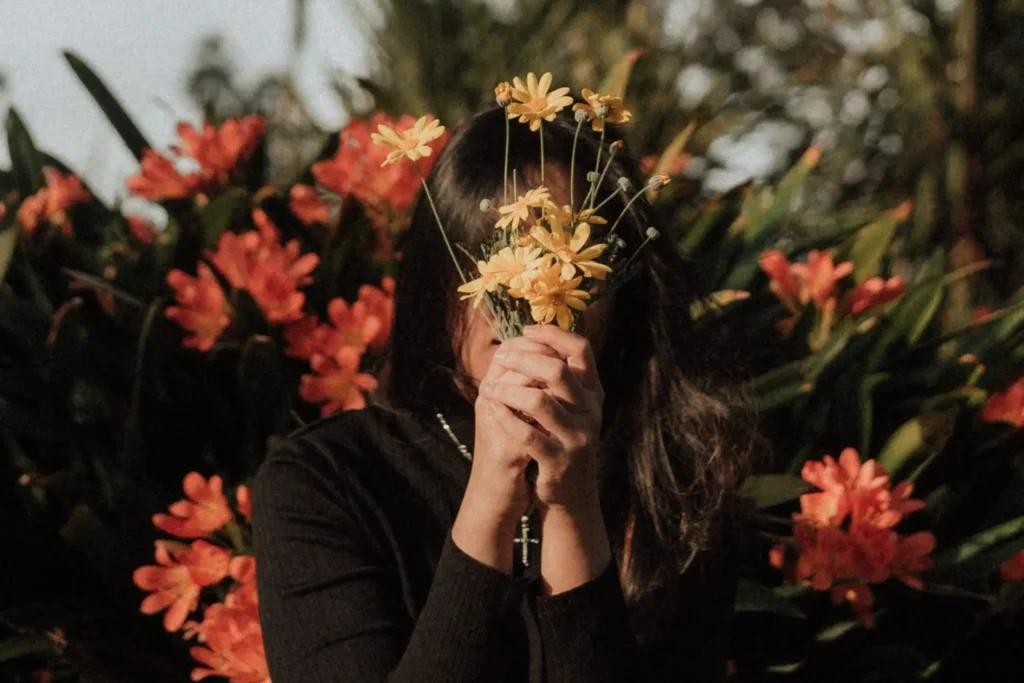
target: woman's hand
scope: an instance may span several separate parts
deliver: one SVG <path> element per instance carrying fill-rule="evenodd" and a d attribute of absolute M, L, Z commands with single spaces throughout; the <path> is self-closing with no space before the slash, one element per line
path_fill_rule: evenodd
<path fill-rule="evenodd" d="M 452 530 L 453 539 L 461 550 L 481 562 L 507 573 L 511 573 L 514 538 L 520 518 L 531 502 L 530 488 L 524 473 L 531 460 L 531 433 L 537 430 L 525 422 L 506 405 L 480 393 L 475 404 L 475 438 L 473 463 L 465 494 Z M 492 362 L 481 385 L 498 381 L 511 385 L 525 386 L 533 382 L 529 378 L 509 370 L 498 363 Z M 555 352 L 546 346 L 518 338 L 504 342 L 498 349 L 556 357 Z"/>
<path fill-rule="evenodd" d="M 542 521 L 541 566 L 540 571 L 544 593 L 551 594 L 567 591 L 595 578 L 607 567 L 612 555 L 600 508 L 598 448 L 604 393 L 599 381 L 590 345 L 584 338 L 549 325 L 526 327 L 524 343 L 504 343 L 494 362 L 508 371 L 481 384 L 481 395 L 525 416 L 533 425 L 513 414 L 519 423 L 505 423 L 509 438 L 520 444 L 515 450 L 526 451 L 539 465 L 534 491 Z"/>
<path fill-rule="evenodd" d="M 533 490 L 540 509 L 560 508 L 570 511 L 593 510 L 598 502 L 598 476 L 597 445 L 599 440 L 604 393 L 599 380 L 590 344 L 585 338 L 550 325 L 526 327 L 523 339 L 504 342 L 497 352 L 492 366 L 506 369 L 504 373 L 489 372 L 480 389 L 481 397 L 500 407 L 501 425 L 509 441 L 508 449 L 523 453 L 538 462 L 538 476 Z M 517 411 L 537 424 L 530 424 L 510 411 Z"/>

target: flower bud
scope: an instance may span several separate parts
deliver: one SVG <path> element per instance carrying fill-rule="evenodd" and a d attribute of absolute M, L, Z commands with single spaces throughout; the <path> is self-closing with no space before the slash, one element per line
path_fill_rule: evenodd
<path fill-rule="evenodd" d="M 621 140 L 617 140 L 612 142 L 609 148 L 612 154 L 614 154 L 620 151 L 624 146 L 624 142 Z"/>
<path fill-rule="evenodd" d="M 600 174 L 595 171 L 589 171 L 586 176 L 586 180 L 590 183 L 594 183 L 598 182 L 600 178 Z"/>
<path fill-rule="evenodd" d="M 507 82 L 501 82 L 494 90 L 496 102 L 502 108 L 506 107 L 512 102 L 512 86 Z"/>
<path fill-rule="evenodd" d="M 624 192 L 629 192 L 632 188 L 632 184 L 630 180 L 625 177 L 621 177 L 618 181 L 618 185 L 620 189 Z"/>
<path fill-rule="evenodd" d="M 581 124 L 584 123 L 590 119 L 590 114 L 585 109 L 580 109 L 575 112 L 574 117 L 577 123 Z"/>
<path fill-rule="evenodd" d="M 648 240 L 655 240 L 659 238 L 661 233 L 653 227 L 649 227 L 646 232 L 646 236 Z"/>
<path fill-rule="evenodd" d="M 482 212 L 486 212 L 490 210 L 491 206 L 491 200 L 485 198 L 480 201 L 479 207 Z"/>
<path fill-rule="evenodd" d="M 598 104 L 594 109 L 596 115 L 600 118 L 604 119 L 609 115 L 610 111 L 610 107 L 606 104 Z"/>
<path fill-rule="evenodd" d="M 666 186 L 671 183 L 671 178 L 667 175 L 654 175 L 650 180 L 649 187 L 654 190 L 658 190 Z"/>

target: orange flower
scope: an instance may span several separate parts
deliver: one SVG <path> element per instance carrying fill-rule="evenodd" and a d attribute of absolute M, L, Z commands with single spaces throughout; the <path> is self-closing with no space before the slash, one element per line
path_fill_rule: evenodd
<path fill-rule="evenodd" d="M 935 565 L 930 555 L 935 548 L 936 542 L 934 535 L 928 532 L 920 532 L 901 538 L 896 543 L 895 556 L 892 561 L 892 570 L 894 576 L 913 588 L 920 590 L 925 586 L 917 575 L 919 572 L 931 569 Z"/>
<path fill-rule="evenodd" d="M 987 422 L 1004 422 L 1017 427 L 1024 427 L 1024 376 L 1013 384 L 1004 392 L 1000 393 L 996 392 L 991 394 L 982 409 L 981 418 Z"/>
<path fill-rule="evenodd" d="M 372 143 L 371 135 L 383 125 L 401 134 L 412 129 L 417 120 L 408 114 L 394 121 L 382 113 L 377 113 L 369 122 L 355 118 L 340 132 L 338 150 L 332 159 L 314 164 L 312 168 L 313 175 L 321 186 L 344 197 L 353 196 L 363 205 L 378 208 L 387 206 L 396 212 L 402 212 L 411 206 L 421 187 L 419 173 L 412 164 L 392 164 L 381 168 L 388 155 L 387 149 Z M 424 174 L 429 174 L 440 150 L 450 135 L 445 131 L 441 136 L 427 143 L 433 153 L 420 159 L 419 164 Z"/>
<path fill-rule="evenodd" d="M 249 611 L 230 610 L 223 605 L 213 605 L 205 611 L 204 623 L 209 620 L 210 625 L 206 630 L 204 646 L 190 648 L 190 655 L 202 666 L 194 668 L 191 675 L 193 682 L 212 676 L 227 678 L 232 683 L 270 683 L 270 676 L 266 659 L 262 633 L 258 617 Z"/>
<path fill-rule="evenodd" d="M 201 134 L 189 123 L 180 123 L 176 129 L 183 144 L 174 148 L 179 154 L 194 159 L 202 168 L 202 178 L 209 184 L 224 184 L 230 179 L 230 175 L 240 159 L 247 159 L 256 149 L 264 132 L 265 124 L 262 116 L 250 115 L 240 119 L 234 118 L 228 119 L 218 129 L 208 123 L 204 125 Z"/>
<path fill-rule="evenodd" d="M 1000 571 L 1003 580 L 1009 582 L 1024 581 L 1024 550 L 1022 550 L 1001 564 Z"/>
<path fill-rule="evenodd" d="M 200 263 L 197 267 L 197 277 L 193 277 L 180 270 L 171 270 L 167 276 L 167 284 L 173 289 L 177 305 L 168 307 L 165 312 L 166 317 L 176 322 L 183 328 L 193 334 L 182 342 L 184 346 L 202 351 L 210 350 L 223 330 L 231 323 L 224 294 L 216 278 L 207 265 Z"/>
<path fill-rule="evenodd" d="M 311 359 L 311 366 L 315 374 L 301 376 L 299 393 L 303 400 L 312 403 L 323 403 L 321 410 L 322 416 L 328 416 L 340 410 L 353 410 L 365 407 L 365 398 L 363 392 L 376 390 L 378 381 L 371 375 L 359 372 L 360 351 L 351 347 L 343 346 L 333 356 L 317 355 Z"/>
<path fill-rule="evenodd" d="M 823 591 L 832 588 L 834 602 L 849 601 L 865 625 L 870 625 L 871 596 L 866 584 L 881 583 L 894 576 L 913 588 L 924 587 L 917 573 L 931 568 L 935 539 L 931 533 L 919 532 L 903 538 L 893 530 L 903 517 L 924 507 L 924 503 L 910 498 L 914 486 L 909 482 L 904 482 L 891 489 L 889 474 L 874 459 L 862 463 L 856 450 L 848 448 L 841 453 L 838 461 L 829 456 L 805 464 L 801 477 L 821 490 L 800 496 L 800 512 L 794 515 L 794 543 L 797 553 L 794 573 L 796 580 L 809 583 L 815 590 Z M 769 555 L 770 564 L 780 569 L 785 566 L 786 544 L 773 547 Z"/>
<path fill-rule="evenodd" d="M 304 223 L 308 225 L 318 223 L 328 223 L 331 217 L 331 206 L 319 196 L 315 188 L 300 184 L 292 187 L 290 193 L 290 207 L 292 212 Z"/>
<path fill-rule="evenodd" d="M 202 540 L 196 540 L 190 546 L 168 541 L 157 541 L 155 556 L 159 566 L 144 566 L 135 570 L 132 581 L 143 590 L 151 592 L 142 602 L 140 610 L 143 614 L 154 614 L 167 608 L 163 621 L 166 631 L 173 632 L 181 629 L 189 613 L 197 608 L 201 588 L 218 583 L 228 575 L 230 553 L 226 550 Z"/>
<path fill-rule="evenodd" d="M 64 175 L 56 169 L 48 167 L 42 169 L 47 186 L 24 200 L 17 213 L 18 222 L 26 232 L 34 232 L 41 220 L 61 229 L 66 236 L 71 237 L 72 226 L 66 212 L 70 207 L 89 200 L 91 196 L 83 187 L 79 178 L 73 174 Z"/>
<path fill-rule="evenodd" d="M 378 316 L 371 314 L 366 302 L 358 301 L 350 306 L 343 298 L 335 298 L 328 305 L 328 314 L 331 324 L 319 326 L 317 316 L 311 316 L 286 328 L 284 336 L 289 345 L 285 353 L 295 358 L 309 359 L 317 355 L 332 356 L 340 349 L 347 346 L 362 352 L 378 335 L 383 326 L 383 322 Z"/>
<path fill-rule="evenodd" d="M 787 258 L 780 250 L 768 250 L 761 254 L 759 261 L 760 268 L 770 277 L 769 289 L 774 293 L 787 309 L 794 313 L 800 311 L 797 303 L 800 298 L 800 291 L 792 273 L 792 266 Z"/>
<path fill-rule="evenodd" d="M 236 503 L 238 510 L 246 521 L 251 522 L 251 508 L 252 504 L 251 491 L 248 486 L 240 485 L 236 490 Z"/>
<path fill-rule="evenodd" d="M 831 256 L 827 253 L 816 250 L 809 252 L 807 263 L 803 264 L 798 263 L 791 266 L 792 275 L 800 285 L 800 301 L 805 305 L 811 300 L 819 307 L 824 307 L 827 301 L 834 298 L 835 294 L 836 283 L 850 274 L 853 269 L 853 265 L 850 261 L 835 265 Z"/>
<path fill-rule="evenodd" d="M 197 191 L 200 185 L 200 178 L 198 174 L 189 174 L 183 175 L 177 172 L 172 161 L 153 150 L 147 149 L 144 154 L 141 164 L 141 173 L 127 180 L 127 186 L 130 192 L 141 197 L 155 201 L 188 197 Z"/>
<path fill-rule="evenodd" d="M 895 276 L 887 280 L 877 277 L 873 277 L 856 286 L 847 296 L 847 306 L 851 314 L 856 315 L 868 309 L 878 307 L 890 302 L 899 297 L 906 291 L 907 286 L 905 281 L 900 276 Z"/>
<path fill-rule="evenodd" d="M 130 233 L 138 242 L 144 245 L 148 245 L 153 243 L 158 235 L 152 223 L 145 219 L 137 216 L 129 216 L 127 219 Z"/>
<path fill-rule="evenodd" d="M 214 475 L 208 481 L 197 472 L 190 472 L 184 479 L 183 488 L 187 498 L 172 504 L 169 509 L 171 514 L 157 514 L 153 516 L 153 524 L 162 531 L 181 538 L 199 538 L 207 536 L 233 520 L 234 516 L 222 491 L 223 483 L 220 476 Z"/>
<path fill-rule="evenodd" d="M 252 215 L 258 230 L 238 234 L 226 232 L 219 238 L 216 252 L 208 252 L 209 258 L 233 288 L 247 290 L 271 323 L 285 323 L 301 319 L 305 297 L 297 288 L 313 281 L 309 275 L 317 266 L 319 259 L 315 254 L 300 255 L 300 245 L 296 239 L 281 247 L 278 230 L 262 210 L 256 208 Z"/>
<path fill-rule="evenodd" d="M 378 318 L 381 325 L 377 333 L 369 342 L 369 347 L 378 350 L 384 347 L 390 339 L 393 319 L 395 281 L 392 277 L 384 277 L 379 288 L 372 285 L 362 285 L 358 291 L 358 300 L 365 304 L 370 314 Z"/>

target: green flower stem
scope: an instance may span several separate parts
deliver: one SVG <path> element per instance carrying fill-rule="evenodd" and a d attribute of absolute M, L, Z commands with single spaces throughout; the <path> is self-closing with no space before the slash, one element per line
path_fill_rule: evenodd
<path fill-rule="evenodd" d="M 503 175 L 503 204 L 508 205 L 508 198 L 507 194 L 508 186 L 508 170 L 510 147 L 510 121 L 506 108 L 505 113 L 505 149 Z"/>
<path fill-rule="evenodd" d="M 574 198 L 576 153 L 578 137 L 583 124 L 582 120 L 578 122 L 573 141 L 569 182 L 570 196 L 570 206 L 571 214 L 575 217 L 575 207 Z"/>
<path fill-rule="evenodd" d="M 594 171 L 596 174 L 600 169 L 600 164 L 602 152 L 604 144 L 606 126 L 602 126 L 600 141 Z M 590 208 L 593 208 L 593 205 L 596 198 L 597 188 L 601 182 L 599 182 L 592 185 L 592 190 L 590 194 Z"/>
<path fill-rule="evenodd" d="M 597 182 L 594 186 L 594 191 L 591 200 L 591 206 L 593 209 L 593 202 L 596 198 L 597 190 L 602 186 L 607 173 L 614 159 L 617 149 L 611 149 L 609 153 L 609 157 L 602 172 Z"/>
<path fill-rule="evenodd" d="M 245 546 L 242 534 L 242 530 L 236 522 L 232 521 L 227 524 L 224 528 L 224 531 L 229 539 L 234 550 L 238 553 L 244 552 Z"/>
<path fill-rule="evenodd" d="M 543 184 L 545 180 L 545 170 L 544 165 L 545 159 L 544 148 L 544 144 L 543 123 L 541 123 L 538 129 L 540 144 L 540 169 L 541 183 Z"/>
<path fill-rule="evenodd" d="M 614 192 L 610 195 L 598 205 L 592 209 L 595 212 L 599 211 L 601 208 L 615 197 L 621 192 L 621 189 L 617 187 Z"/>
<path fill-rule="evenodd" d="M 606 239 L 610 241 L 614 234 L 618 225 L 622 219 L 628 212 L 633 203 L 645 193 L 649 189 L 649 185 L 639 190 L 630 200 L 624 208 L 610 230 Z"/>
<path fill-rule="evenodd" d="M 426 179 L 417 160 L 415 164 L 420 176 L 425 195 L 432 210 L 436 222 L 448 250 L 462 282 L 466 283 L 467 279 L 458 261 L 454 251 L 446 233 L 427 185 Z"/>
<path fill-rule="evenodd" d="M 621 270 L 624 274 L 633 262 L 640 254 L 652 239 L 651 237 L 647 237 L 643 243 L 636 250 L 630 257 L 622 267 Z"/>

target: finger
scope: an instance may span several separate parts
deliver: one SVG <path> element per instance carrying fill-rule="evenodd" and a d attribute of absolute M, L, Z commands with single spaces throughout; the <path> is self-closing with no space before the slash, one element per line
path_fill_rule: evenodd
<path fill-rule="evenodd" d="M 542 456 L 551 456 L 559 450 L 558 445 L 552 437 L 547 436 L 517 416 L 509 407 L 498 401 L 488 399 L 484 399 L 491 411 L 495 422 L 502 431 L 512 440 L 522 445 L 528 456 L 535 458 L 538 454 Z"/>
<path fill-rule="evenodd" d="M 524 387 L 498 383 L 487 383 L 481 387 L 481 394 L 489 400 L 499 402 L 510 408 L 518 411 L 537 422 L 542 429 L 555 437 L 557 441 L 564 445 L 570 443 L 572 438 L 571 418 L 564 406 L 542 389 L 531 387 Z"/>
<path fill-rule="evenodd" d="M 596 369 L 596 364 L 591 347 L 587 339 L 579 335 L 562 330 L 554 325 L 530 325 L 524 329 L 524 335 L 530 340 L 548 345 L 561 355 L 567 362 L 570 368 L 579 375 L 584 386 L 589 388 L 600 385 Z"/>
<path fill-rule="evenodd" d="M 495 352 L 495 358 L 514 350 L 532 352 L 549 356 L 553 358 L 559 358 L 557 352 L 548 346 L 527 340 L 521 337 L 517 337 L 503 342 Z M 523 380 L 522 376 L 509 378 L 507 367 L 497 364 L 492 361 L 482 381 L 494 380 L 508 381 L 525 385 L 529 384 L 533 380 Z"/>
<path fill-rule="evenodd" d="M 579 380 L 563 359 L 554 357 L 516 350 L 511 350 L 503 354 L 495 356 L 495 363 L 539 382 L 557 399 L 567 404 L 585 407 L 587 398 Z"/>

